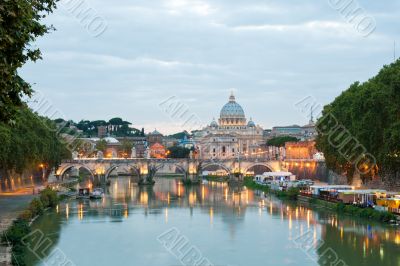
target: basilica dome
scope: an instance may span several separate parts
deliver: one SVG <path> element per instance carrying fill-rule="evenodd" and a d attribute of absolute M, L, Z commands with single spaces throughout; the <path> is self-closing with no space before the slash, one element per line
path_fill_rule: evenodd
<path fill-rule="evenodd" d="M 229 102 L 225 104 L 221 110 L 220 114 L 220 118 L 219 120 L 221 125 L 245 125 L 246 121 L 245 114 L 243 109 L 236 101 L 233 92 L 229 98 Z"/>
<path fill-rule="evenodd" d="M 211 127 L 216 127 L 214 128 L 218 127 L 218 125 L 216 121 L 215 120 L 214 118 L 213 120 L 210 124 Z"/>
<path fill-rule="evenodd" d="M 256 127 L 255 123 L 253 122 L 251 118 L 250 119 L 250 120 L 247 125 L 249 127 Z"/>

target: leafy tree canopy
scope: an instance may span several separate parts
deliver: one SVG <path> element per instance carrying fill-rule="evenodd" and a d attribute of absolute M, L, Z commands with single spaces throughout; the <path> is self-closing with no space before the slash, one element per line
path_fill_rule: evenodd
<path fill-rule="evenodd" d="M 191 150 L 187 148 L 178 146 L 171 146 L 173 147 L 168 148 L 168 158 L 188 158 Z"/>
<path fill-rule="evenodd" d="M 376 160 L 376 167 L 367 172 L 365 179 L 379 172 L 384 175 L 393 176 L 399 176 L 400 166 L 400 63 L 398 59 L 395 63 L 383 67 L 377 75 L 364 83 L 355 82 L 331 103 L 324 107 L 321 118 L 317 121 L 317 128 L 319 132 L 317 139 L 317 148 L 324 153 L 328 167 L 340 173 L 345 173 L 351 178 L 356 167 L 362 167 L 355 158 L 360 155 L 367 157 L 373 156 Z M 331 121 L 329 127 L 327 121 Z"/>
<path fill-rule="evenodd" d="M 15 121 L 13 125 L 4 122 L 0 122 L 0 138 L 2 142 L 0 146 L 0 169 L 7 173 L 12 172 L 22 173 L 24 170 L 35 168 L 40 164 L 46 165 L 48 169 L 59 165 L 62 159 L 70 157 L 70 154 L 63 143 L 61 143 L 57 135 L 57 129 L 54 123 L 48 119 L 39 116 L 26 107 L 23 107 L 16 111 L 14 118 Z"/>
<path fill-rule="evenodd" d="M 32 47 L 32 43 L 39 37 L 49 32 L 53 28 L 40 22 L 45 18 L 47 14 L 52 13 L 56 6 L 56 0 L 2 0 L 0 3 L 0 95 L 0 121 L 7 122 L 12 122 L 17 111 L 23 104 L 22 97 L 27 96 L 31 96 L 32 92 L 31 86 L 18 74 L 18 69 L 29 61 L 36 61 L 41 58 L 41 53 L 39 49 Z"/>

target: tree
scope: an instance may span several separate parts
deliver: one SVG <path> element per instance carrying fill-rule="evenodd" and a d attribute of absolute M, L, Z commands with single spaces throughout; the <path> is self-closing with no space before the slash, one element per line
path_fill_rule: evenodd
<path fill-rule="evenodd" d="M 285 146 L 285 143 L 288 142 L 298 142 L 299 140 L 298 138 L 290 136 L 280 136 L 278 137 L 274 137 L 267 141 L 267 144 L 268 146 L 281 147 Z"/>
<path fill-rule="evenodd" d="M 104 154 L 107 148 L 107 144 L 106 140 L 102 139 L 98 141 L 96 145 L 96 150 L 101 151 L 102 151 Z"/>
<path fill-rule="evenodd" d="M 190 149 L 178 146 L 173 146 L 169 148 L 168 147 L 167 155 L 168 153 L 168 158 L 188 158 L 191 150 Z"/>
<path fill-rule="evenodd" d="M 25 81 L 19 75 L 17 70 L 29 61 L 36 61 L 41 58 L 41 53 L 39 49 L 34 48 L 31 45 L 37 38 L 47 33 L 53 28 L 41 23 L 44 18 L 56 8 L 56 0 L 14 0 L 10 1 L 0 1 L 0 61 L 0 121 L 7 122 L 11 122 L 15 117 L 18 108 L 22 107 L 23 103 L 22 97 L 32 95 L 32 90 L 30 84 Z"/>
<path fill-rule="evenodd" d="M 318 136 L 316 140 L 318 149 L 324 153 L 327 165 L 331 169 L 341 174 L 346 174 L 350 180 L 356 171 L 360 172 L 362 180 L 367 180 L 378 175 L 384 180 L 397 182 L 400 177 L 400 78 L 400 60 L 388 66 L 384 66 L 377 75 L 364 83 L 355 82 L 332 102 L 324 107 L 321 118 L 317 122 Z M 372 163 L 365 162 L 367 158 L 372 158 Z"/>
<path fill-rule="evenodd" d="M 30 169 L 35 169 L 40 164 L 44 164 L 48 170 L 59 165 L 62 159 L 70 157 L 70 153 L 57 134 L 57 129 L 54 123 L 47 118 L 41 117 L 34 113 L 28 107 L 24 106 L 16 111 L 13 125 L 4 122 L 0 122 L 0 138 L 2 142 L 0 146 L 0 168 L 6 176 L 13 172 L 17 173 L 21 173 L 25 170 Z"/>
<path fill-rule="evenodd" d="M 122 139 L 121 148 L 125 158 L 129 157 L 131 155 L 131 151 L 133 147 L 133 143 L 125 139 L 123 141 Z"/>

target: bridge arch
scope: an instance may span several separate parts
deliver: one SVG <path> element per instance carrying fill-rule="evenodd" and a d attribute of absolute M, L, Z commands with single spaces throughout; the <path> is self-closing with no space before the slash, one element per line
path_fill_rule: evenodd
<path fill-rule="evenodd" d="M 209 163 L 206 163 L 206 164 L 202 166 L 202 171 L 203 171 L 208 167 L 213 166 L 217 166 L 225 170 L 226 171 L 228 176 L 232 175 L 231 174 L 231 169 L 225 165 L 221 163 L 213 162 Z M 203 173 L 198 173 L 201 174 Z"/>
<path fill-rule="evenodd" d="M 187 168 L 186 170 L 184 166 L 183 166 L 178 163 L 173 163 L 171 164 L 170 162 L 170 165 L 172 165 L 179 169 L 180 171 L 181 169 L 182 174 L 186 177 L 188 173 Z M 162 163 L 157 165 L 152 165 L 148 167 L 155 167 L 154 177 L 155 175 L 156 177 L 157 172 L 166 165 L 165 163 Z"/>
<path fill-rule="evenodd" d="M 95 175 L 93 171 L 93 170 L 83 164 L 70 164 L 68 165 L 67 165 L 58 170 L 57 171 L 57 175 L 63 179 L 64 174 L 69 170 L 73 168 L 79 169 L 82 168 L 86 169 L 90 174 L 93 179 Z"/>
<path fill-rule="evenodd" d="M 112 165 L 106 170 L 105 175 L 105 179 L 107 180 L 112 171 L 113 171 L 122 165 L 115 164 L 113 165 Z M 138 166 L 136 165 L 127 165 L 127 168 L 132 169 L 139 177 L 140 175 L 140 171 Z"/>
<path fill-rule="evenodd" d="M 257 166 L 262 166 L 266 168 L 271 172 L 274 172 L 275 171 L 274 166 L 273 168 L 270 164 L 261 162 L 255 162 L 257 163 L 253 163 L 248 166 L 244 169 L 244 171 L 245 175 L 248 171 Z"/>

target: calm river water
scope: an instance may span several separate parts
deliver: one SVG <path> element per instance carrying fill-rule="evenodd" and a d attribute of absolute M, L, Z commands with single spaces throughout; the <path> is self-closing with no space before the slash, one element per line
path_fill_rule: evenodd
<path fill-rule="evenodd" d="M 72 200 L 65 204 L 60 204 L 55 212 L 48 212 L 34 223 L 33 227 L 39 238 L 32 237 L 30 250 L 27 255 L 27 265 L 62 265 L 51 263 L 63 261 L 69 265 L 127 265 L 150 266 L 196 265 L 254 266 L 263 265 L 359 265 L 400 265 L 400 231 L 394 228 L 338 216 L 334 213 L 282 201 L 272 197 L 243 188 L 233 189 L 222 183 L 211 183 L 187 189 L 172 179 L 158 179 L 155 186 L 150 188 L 141 188 L 130 182 L 128 177 L 113 179 L 105 198 L 101 200 Z"/>

